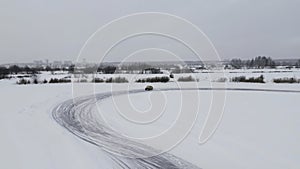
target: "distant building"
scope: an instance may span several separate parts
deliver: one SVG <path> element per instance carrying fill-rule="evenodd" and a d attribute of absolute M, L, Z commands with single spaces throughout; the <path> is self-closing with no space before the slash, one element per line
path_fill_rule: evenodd
<path fill-rule="evenodd" d="M 69 66 L 73 64 L 72 61 L 64 61 L 63 65 L 65 66 Z"/>
<path fill-rule="evenodd" d="M 44 62 L 41 60 L 34 60 L 34 66 L 39 67 L 44 65 Z"/>
<path fill-rule="evenodd" d="M 144 69 L 142 72 L 142 74 L 161 74 L 162 73 L 159 68 L 146 68 L 148 69 Z"/>
<path fill-rule="evenodd" d="M 45 61 L 45 65 L 48 66 L 49 66 L 49 60 L 47 58 Z"/>
<path fill-rule="evenodd" d="M 54 68 L 61 68 L 62 66 L 62 61 L 53 61 L 52 66 Z"/>

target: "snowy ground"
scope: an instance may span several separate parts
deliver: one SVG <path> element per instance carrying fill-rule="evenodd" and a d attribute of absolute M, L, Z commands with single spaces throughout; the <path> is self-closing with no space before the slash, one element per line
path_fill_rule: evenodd
<path fill-rule="evenodd" d="M 201 91 L 201 104 L 203 108 L 192 131 L 185 140 L 169 152 L 174 155 L 205 169 L 214 169 L 219 168 L 226 169 L 236 168 L 263 169 L 268 168 L 277 169 L 288 168 L 295 169 L 300 166 L 300 134 L 300 120 L 299 107 L 300 93 L 292 93 L 263 92 L 247 91 L 227 91 L 224 116 L 218 129 L 215 134 L 206 144 L 198 145 L 199 135 L 211 97 L 210 91 Z M 12 80 L 0 80 L 1 103 L 0 124 L 1 137 L 0 142 L 0 168 L 21 169 L 33 169 L 48 168 L 63 169 L 67 168 L 78 169 L 96 169 L 117 168 L 118 166 L 111 160 L 110 156 L 99 148 L 78 138 L 56 123 L 52 116 L 51 112 L 54 107 L 64 101 L 72 98 L 72 84 L 66 84 L 16 85 L 13 78 Z M 116 116 L 117 112 L 113 108 L 113 99 L 107 99 L 100 103 L 101 111 L 105 113 L 109 123 L 120 131 L 130 135 L 147 136 L 160 131 L 169 125 L 173 118 L 173 111 L 177 108 L 179 92 L 172 92 L 166 91 L 162 93 L 168 102 L 165 108 L 165 114 L 152 129 L 139 128 L 133 132 L 134 127 L 123 121 Z M 226 87 L 239 88 L 272 89 L 300 90 L 300 84 L 275 84 L 270 82 L 273 77 L 300 77 L 299 71 L 285 72 L 239 72 L 233 73 L 227 72 L 225 76 L 236 76 L 245 75 L 249 77 L 256 77 L 263 73 L 269 83 L 263 84 L 233 83 L 226 83 Z M 131 100 L 138 110 L 147 110 L 150 104 L 148 99 L 154 99 L 162 95 L 152 93 L 135 94 L 131 96 Z M 146 84 L 127 83 L 129 84 L 113 84 L 113 90 L 136 89 L 143 89 Z M 95 84 L 96 94 L 112 90 L 111 84 Z M 208 74 L 204 73 L 195 75 L 202 81 L 198 82 L 199 87 L 210 87 L 210 80 L 204 81 Z M 175 87 L 176 83 L 171 82 L 164 84 L 158 83 L 152 85 L 156 88 L 166 88 Z M 184 87 L 190 87 L 192 83 L 179 83 Z M 125 96 L 114 97 L 116 101 L 124 99 Z M 43 78 L 52 76 L 42 74 Z M 127 75 L 129 79 L 134 75 Z"/>

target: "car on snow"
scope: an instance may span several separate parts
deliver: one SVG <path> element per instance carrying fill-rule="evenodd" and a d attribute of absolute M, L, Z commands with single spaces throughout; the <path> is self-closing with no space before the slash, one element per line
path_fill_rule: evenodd
<path fill-rule="evenodd" d="M 153 86 L 149 85 L 145 87 L 145 91 L 149 91 L 153 90 Z"/>

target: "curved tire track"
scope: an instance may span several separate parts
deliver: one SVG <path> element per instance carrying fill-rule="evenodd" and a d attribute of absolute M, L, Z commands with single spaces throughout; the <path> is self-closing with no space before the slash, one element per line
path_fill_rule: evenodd
<path fill-rule="evenodd" d="M 155 152 L 156 150 L 148 146 L 131 141 L 121 136 L 116 132 L 104 125 L 105 123 L 100 120 L 99 114 L 92 110 L 96 102 L 101 101 L 112 96 L 145 92 L 144 90 L 131 90 L 129 91 L 122 91 L 101 93 L 90 96 L 82 97 L 68 100 L 55 107 L 52 112 L 53 117 L 59 124 L 78 137 L 105 150 L 114 162 L 121 168 L 135 168 L 139 169 L 143 168 L 156 169 L 198 169 L 200 168 L 186 161 L 168 153 L 152 156 Z M 299 93 L 300 91 L 294 90 L 257 89 L 235 88 L 185 88 L 181 89 L 177 88 L 169 88 L 165 89 L 156 89 L 160 91 L 183 90 L 204 90 L 202 91 L 210 90 L 233 91 L 246 91 L 269 92 Z M 151 156 L 147 158 L 128 158 L 134 156 L 140 157 L 143 156 Z"/>

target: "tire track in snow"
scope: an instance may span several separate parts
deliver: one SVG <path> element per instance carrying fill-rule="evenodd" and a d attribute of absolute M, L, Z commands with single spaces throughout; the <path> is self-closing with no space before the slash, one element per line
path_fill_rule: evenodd
<path fill-rule="evenodd" d="M 68 100 L 58 105 L 52 112 L 53 117 L 59 124 L 78 137 L 105 150 L 114 162 L 121 168 L 131 168 L 142 169 L 140 168 L 151 169 L 198 169 L 200 168 L 182 159 L 168 153 L 165 153 L 154 156 L 151 154 L 155 154 L 156 150 L 150 147 L 127 139 L 103 124 L 106 124 L 100 120 L 100 115 L 93 110 L 96 102 L 106 99 L 112 96 L 137 93 L 147 92 L 143 90 L 131 90 L 129 91 L 121 91 L 101 93 L 90 96 L 82 97 Z M 212 90 L 219 91 L 245 91 L 268 92 L 300 93 L 300 91 L 294 90 L 259 89 L 239 88 L 167 88 L 165 89 L 158 89 L 153 91 L 191 90 L 198 90 L 207 91 Z M 146 158 L 128 158 L 134 156 L 140 157 L 143 156 L 151 156 Z"/>

